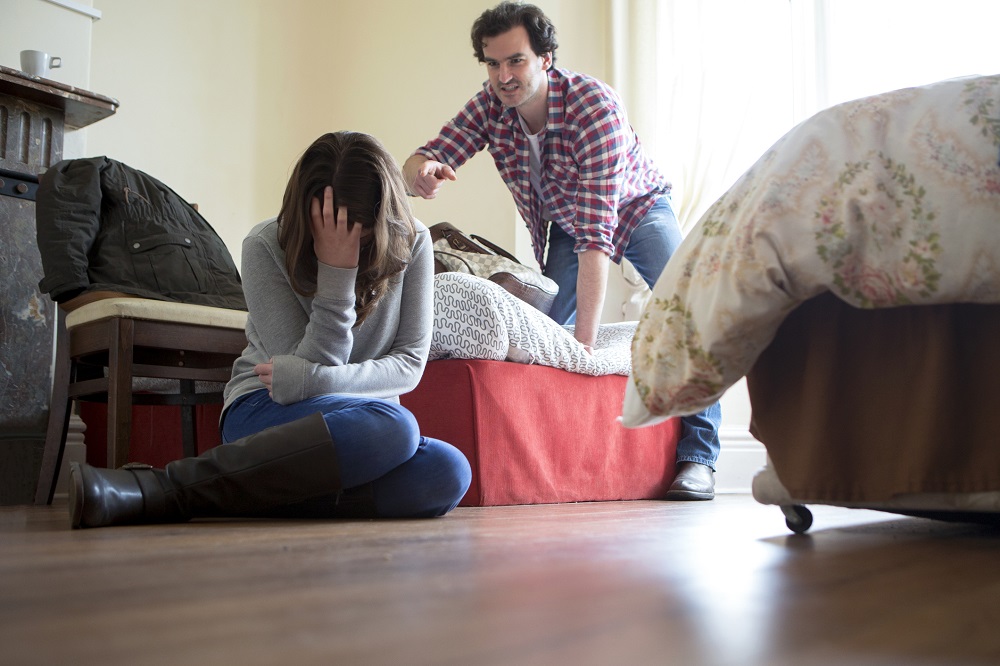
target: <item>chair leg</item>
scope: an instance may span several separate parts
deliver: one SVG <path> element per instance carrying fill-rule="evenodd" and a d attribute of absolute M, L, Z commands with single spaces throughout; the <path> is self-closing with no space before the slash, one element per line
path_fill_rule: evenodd
<path fill-rule="evenodd" d="M 184 457 L 193 457 L 198 455 L 196 420 L 196 401 L 195 380 L 180 380 L 181 408 L 181 428 L 183 452 Z"/>
<path fill-rule="evenodd" d="M 108 442 L 107 467 L 113 469 L 121 468 L 128 460 L 132 421 L 132 375 L 134 332 L 134 323 L 131 319 L 119 318 L 111 320 L 111 332 L 109 344 L 108 380 Z"/>
<path fill-rule="evenodd" d="M 49 408 L 48 422 L 42 460 L 34 500 L 35 505 L 51 504 L 63 458 L 72 402 L 68 396 L 68 387 L 70 379 L 70 367 L 68 335 L 65 325 L 65 314 L 63 309 L 56 307 L 57 319 L 55 353 L 55 366 Z"/>

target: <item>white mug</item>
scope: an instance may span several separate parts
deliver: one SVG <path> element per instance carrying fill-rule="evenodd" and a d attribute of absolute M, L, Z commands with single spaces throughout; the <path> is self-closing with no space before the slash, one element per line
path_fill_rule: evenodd
<path fill-rule="evenodd" d="M 45 52 L 34 50 L 24 50 L 20 52 L 21 69 L 27 74 L 38 77 L 47 78 L 49 74 L 49 70 L 61 67 L 61 57 L 50 56 Z"/>

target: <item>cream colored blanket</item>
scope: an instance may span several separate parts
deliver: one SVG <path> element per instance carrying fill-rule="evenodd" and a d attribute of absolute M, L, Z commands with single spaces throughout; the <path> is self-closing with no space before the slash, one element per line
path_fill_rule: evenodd
<path fill-rule="evenodd" d="M 822 111 L 786 134 L 708 210 L 679 248 L 660 277 L 640 321 L 632 345 L 632 371 L 624 405 L 624 424 L 633 427 L 652 424 L 670 416 L 694 413 L 716 402 L 730 386 L 747 374 L 788 313 L 806 299 L 828 290 L 860 309 L 954 302 L 1000 303 L 1000 75 L 951 80 L 857 100 Z"/>

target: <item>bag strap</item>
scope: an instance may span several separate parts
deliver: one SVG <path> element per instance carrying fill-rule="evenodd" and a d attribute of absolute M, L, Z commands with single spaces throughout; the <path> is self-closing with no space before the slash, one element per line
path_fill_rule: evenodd
<path fill-rule="evenodd" d="M 445 237 L 446 231 L 455 229 L 452 225 L 446 222 L 441 222 L 428 227 L 432 241 L 435 241 Z"/>
<path fill-rule="evenodd" d="M 432 241 L 444 239 L 453 249 L 481 254 L 493 254 L 490 251 L 478 245 L 460 230 L 447 222 L 442 222 L 429 227 L 431 234 Z"/>
<path fill-rule="evenodd" d="M 519 260 L 509 252 L 492 242 L 480 236 L 474 234 L 468 235 L 446 221 L 428 227 L 433 241 L 445 239 L 453 249 L 480 254 L 497 254 L 520 264 Z"/>
<path fill-rule="evenodd" d="M 471 238 L 481 243 L 499 255 L 521 264 L 511 253 L 482 237 L 472 233 Z"/>

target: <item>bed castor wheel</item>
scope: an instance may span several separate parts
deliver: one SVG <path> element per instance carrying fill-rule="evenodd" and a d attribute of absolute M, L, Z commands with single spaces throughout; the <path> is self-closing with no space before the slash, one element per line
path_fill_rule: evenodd
<path fill-rule="evenodd" d="M 789 505 L 780 507 L 786 519 L 786 525 L 794 534 L 804 534 L 811 526 L 813 521 L 813 517 L 809 509 L 801 505 Z"/>

